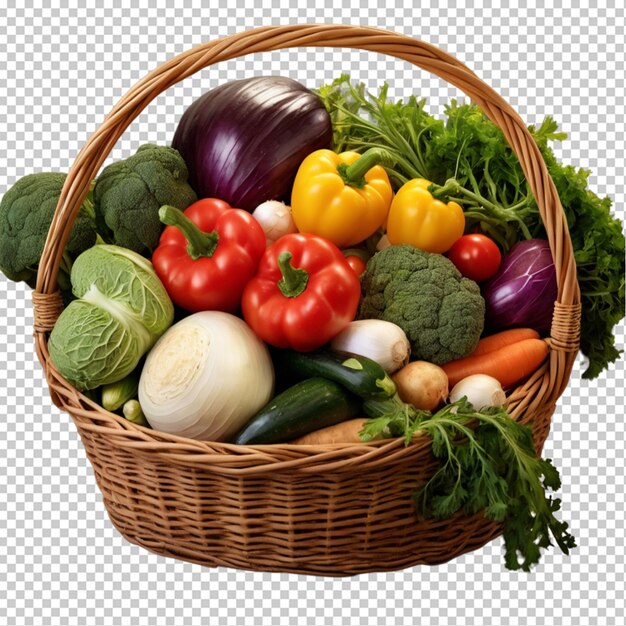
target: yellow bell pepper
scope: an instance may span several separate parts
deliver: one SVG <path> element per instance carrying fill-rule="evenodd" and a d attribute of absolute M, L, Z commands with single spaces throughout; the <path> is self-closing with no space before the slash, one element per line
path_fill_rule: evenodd
<path fill-rule="evenodd" d="M 387 224 L 387 236 L 391 245 L 408 244 L 425 251 L 436 253 L 443 253 L 449 250 L 456 240 L 462 236 L 465 228 L 465 218 L 461 205 L 452 201 L 445 203 L 433 197 L 428 190 L 430 182 L 424 179 L 412 179 L 405 183 L 397 192 L 390 207 Z"/>
<path fill-rule="evenodd" d="M 327 149 L 320 149 L 308 155 L 298 168 L 291 195 L 291 207 L 293 219 L 299 231 L 314 234 L 330 240 L 339 247 L 354 245 L 366 239 L 382 226 L 387 217 L 393 194 L 387 173 L 382 166 L 376 164 L 386 157 L 380 150 L 371 149 L 362 155 L 356 152 L 344 152 L 339 154 Z"/>

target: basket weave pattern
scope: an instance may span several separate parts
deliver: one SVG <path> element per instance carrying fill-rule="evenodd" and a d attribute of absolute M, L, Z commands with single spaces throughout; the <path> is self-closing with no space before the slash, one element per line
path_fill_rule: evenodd
<path fill-rule="evenodd" d="M 323 24 L 278 26 L 258 28 L 203 44 L 166 62 L 135 85 L 114 108 L 78 154 L 65 183 L 45 245 L 33 299 L 35 316 L 35 344 L 55 404 L 71 415 L 80 434 L 112 522 L 127 539 L 157 553 L 213 566 L 331 575 L 348 575 L 370 571 L 394 570 L 418 564 L 438 564 L 481 546 L 501 533 L 501 527 L 478 514 L 470 517 L 459 514 L 448 520 L 424 520 L 416 516 L 410 495 L 431 477 L 437 466 L 426 437 L 418 434 L 409 446 L 396 439 L 353 445 L 305 446 L 290 445 L 244 446 L 191 440 L 139 427 L 101 408 L 74 389 L 51 365 L 47 348 L 48 335 L 62 309 L 56 281 L 62 253 L 77 213 L 99 169 L 126 128 L 153 99 L 170 86 L 212 64 L 246 54 L 302 46 L 357 48 L 394 56 L 433 73 L 462 90 L 499 126 L 519 159 L 535 197 L 548 234 L 559 289 L 550 336 L 550 359 L 509 397 L 509 411 L 519 422 L 532 423 L 535 444 L 540 451 L 548 433 L 555 404 L 568 382 L 580 337 L 580 298 L 570 239 L 559 198 L 539 151 L 522 120 L 504 100 L 459 61 L 431 45 L 400 34 L 372 28 Z"/>

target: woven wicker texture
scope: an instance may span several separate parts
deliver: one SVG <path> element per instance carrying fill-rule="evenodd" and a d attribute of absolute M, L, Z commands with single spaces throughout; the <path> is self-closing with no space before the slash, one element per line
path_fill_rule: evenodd
<path fill-rule="evenodd" d="M 438 564 L 481 546 L 500 534 L 501 528 L 477 515 L 470 518 L 460 515 L 448 520 L 423 520 L 416 518 L 410 495 L 433 474 L 435 466 L 428 439 L 418 435 L 409 447 L 397 439 L 358 445 L 306 446 L 289 445 L 243 446 L 190 440 L 138 427 L 99 407 L 73 388 L 50 364 L 47 337 L 62 308 L 56 282 L 62 252 L 76 215 L 94 177 L 124 130 L 155 97 L 172 85 L 210 65 L 246 54 L 301 46 L 356 47 L 397 57 L 435 74 L 464 91 L 502 131 L 520 160 L 542 215 L 556 267 L 559 292 L 552 325 L 549 360 L 522 385 L 509 394 L 509 410 L 516 419 L 532 425 L 538 451 L 548 435 L 554 404 L 567 384 L 578 345 L 580 328 L 579 293 L 570 239 L 559 198 L 538 149 L 520 117 L 500 96 L 457 60 L 429 44 L 396 33 L 371 28 L 324 24 L 264 27 L 209 42 L 171 59 L 140 81 L 123 97 L 80 151 L 68 175 L 44 248 L 34 299 L 36 352 L 45 370 L 53 402 L 72 416 L 94 469 L 109 515 L 116 528 L 129 540 L 158 553 L 213 566 L 332 575 L 399 569 L 418 564 Z"/>

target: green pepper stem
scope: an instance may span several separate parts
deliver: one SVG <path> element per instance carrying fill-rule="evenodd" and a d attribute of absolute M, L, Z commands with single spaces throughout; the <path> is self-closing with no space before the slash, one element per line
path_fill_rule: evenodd
<path fill-rule="evenodd" d="M 292 256 L 292 252 L 284 251 L 278 257 L 277 262 L 282 274 L 282 278 L 277 283 L 282 294 L 286 297 L 296 297 L 302 293 L 306 288 L 310 276 L 306 270 L 299 268 L 294 268 L 291 262 Z"/>
<path fill-rule="evenodd" d="M 199 229 L 197 225 L 193 222 L 177 208 L 170 205 L 164 205 L 159 210 L 159 218 L 162 223 L 178 228 L 187 240 L 188 242 L 187 250 L 190 257 L 194 260 L 204 257 L 211 257 L 215 251 L 219 241 L 219 234 L 215 230 L 209 233 L 205 233 Z"/>
<path fill-rule="evenodd" d="M 373 166 L 384 163 L 388 164 L 393 160 L 389 152 L 380 148 L 371 148 L 364 152 L 352 165 L 340 164 L 337 169 L 345 184 L 355 187 L 362 188 L 366 183 L 364 176 Z"/>

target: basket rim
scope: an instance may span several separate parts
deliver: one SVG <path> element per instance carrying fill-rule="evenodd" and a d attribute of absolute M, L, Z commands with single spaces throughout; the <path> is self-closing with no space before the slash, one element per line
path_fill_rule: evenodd
<path fill-rule="evenodd" d="M 367 453 L 377 459 L 396 452 L 397 440 L 374 441 L 361 444 L 335 444 L 336 448 L 295 444 L 274 444 L 262 446 L 244 446 L 214 442 L 200 442 L 137 426 L 95 404 L 65 381 L 50 362 L 47 346 L 47 336 L 62 309 L 56 282 L 62 252 L 74 221 L 94 176 L 125 129 L 155 97 L 172 85 L 212 64 L 252 53 L 296 47 L 346 47 L 384 53 L 430 71 L 464 91 L 501 130 L 519 159 L 538 204 L 557 271 L 559 294 L 555 307 L 548 360 L 521 386 L 511 391 L 509 399 L 514 419 L 527 420 L 533 413 L 551 408 L 567 385 L 577 350 L 580 327 L 580 295 L 569 231 L 556 189 L 538 148 L 520 117 L 507 102 L 462 63 L 433 45 L 393 31 L 345 24 L 294 24 L 254 28 L 201 44 L 163 63 L 133 86 L 122 98 L 83 146 L 69 172 L 45 243 L 33 298 L 35 313 L 35 349 L 45 371 L 53 402 L 72 415 L 82 435 L 98 433 L 121 445 L 156 454 L 171 462 L 191 463 L 194 456 L 202 456 L 198 449 L 221 452 L 210 455 L 214 464 L 218 457 L 249 457 L 249 469 L 263 471 L 273 463 L 262 464 L 270 449 L 278 455 L 302 453 L 291 465 L 306 468 L 315 457 L 322 466 L 335 454 L 343 459 L 330 464 L 348 468 Z M 423 447 L 418 438 L 406 449 L 410 454 Z M 160 440 L 164 440 L 163 446 L 180 450 L 173 453 L 163 451 Z"/>

